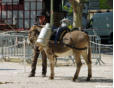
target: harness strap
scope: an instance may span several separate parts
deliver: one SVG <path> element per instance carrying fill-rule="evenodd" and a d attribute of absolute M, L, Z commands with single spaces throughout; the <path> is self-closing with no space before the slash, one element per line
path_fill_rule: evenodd
<path fill-rule="evenodd" d="M 76 48 L 75 46 L 63 43 L 65 45 L 68 47 L 78 50 L 86 50 L 87 48 L 88 47 L 80 48 Z"/>

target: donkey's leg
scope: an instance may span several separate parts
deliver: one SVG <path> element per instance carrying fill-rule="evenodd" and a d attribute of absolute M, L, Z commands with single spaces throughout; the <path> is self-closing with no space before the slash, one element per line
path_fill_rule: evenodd
<path fill-rule="evenodd" d="M 50 63 L 50 68 L 51 72 L 50 73 L 50 77 L 48 78 L 53 79 L 54 79 L 54 65 L 55 61 L 54 60 L 54 56 L 52 55 L 47 55 L 48 58 Z"/>
<path fill-rule="evenodd" d="M 88 74 L 87 81 L 90 81 L 90 79 L 92 76 L 92 68 L 91 61 L 87 61 L 89 62 L 86 62 L 88 66 Z"/>
<path fill-rule="evenodd" d="M 80 57 L 80 53 L 76 53 L 75 55 L 75 59 L 77 67 L 76 71 L 74 75 L 73 81 L 75 81 L 78 77 L 80 70 L 80 69 L 82 65 L 82 63 Z"/>
<path fill-rule="evenodd" d="M 87 81 L 90 81 L 90 79 L 92 76 L 92 71 L 91 60 L 91 56 L 88 52 L 87 54 L 87 50 L 83 52 L 82 55 L 88 67 L 88 74 Z"/>
<path fill-rule="evenodd" d="M 34 50 L 34 54 L 31 67 L 31 74 L 30 72 L 29 77 L 34 77 L 35 75 L 36 66 L 37 62 L 37 59 L 39 55 L 40 50 L 39 52 L 38 47 L 35 47 Z"/>
<path fill-rule="evenodd" d="M 42 76 L 45 77 L 46 76 L 47 68 L 47 57 L 45 52 L 43 51 L 41 52 L 42 56 Z"/>

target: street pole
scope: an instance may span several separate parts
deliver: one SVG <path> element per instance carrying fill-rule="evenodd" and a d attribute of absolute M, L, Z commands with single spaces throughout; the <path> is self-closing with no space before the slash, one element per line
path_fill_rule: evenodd
<path fill-rule="evenodd" d="M 53 17 L 54 19 L 53 15 L 54 17 L 53 5 L 53 0 L 51 0 L 51 8 L 50 13 L 51 15 L 50 20 L 51 28 L 53 25 Z"/>

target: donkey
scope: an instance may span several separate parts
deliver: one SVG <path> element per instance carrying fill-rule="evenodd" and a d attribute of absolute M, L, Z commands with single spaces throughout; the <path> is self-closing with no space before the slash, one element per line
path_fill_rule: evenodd
<path fill-rule="evenodd" d="M 40 47 L 36 45 L 35 42 L 37 37 L 39 33 L 40 32 L 35 30 L 40 28 L 38 28 L 38 27 L 34 25 L 34 26 L 31 27 L 28 33 L 28 37 L 30 45 L 33 47 L 34 51 L 34 53 L 31 67 L 31 71 L 29 75 L 29 77 L 34 77 L 35 76 L 35 72 L 36 68 L 37 60 L 38 57 L 40 52 L 39 48 Z M 45 77 L 46 76 L 47 68 L 47 57 L 44 51 L 41 51 L 42 59 L 42 76 Z M 40 27 L 40 26 L 39 25 L 39 27 Z"/>
<path fill-rule="evenodd" d="M 92 76 L 92 68 L 91 63 L 92 65 L 91 58 L 91 53 L 90 42 L 89 37 L 85 32 L 79 31 L 71 31 L 73 32 L 69 32 L 64 35 L 63 38 L 62 42 L 59 42 L 55 45 L 53 41 L 49 40 L 49 41 L 48 45 L 44 47 L 40 46 L 40 49 L 44 48 L 42 49 L 45 51 L 48 58 L 50 62 L 50 66 L 51 70 L 50 77 L 48 78 L 53 79 L 54 79 L 54 64 L 55 60 L 54 62 L 55 59 L 53 58 L 63 56 L 69 56 L 73 55 L 75 59 L 75 61 L 77 68 L 73 78 L 73 81 L 75 81 L 78 77 L 82 64 L 80 56 L 82 55 L 88 67 L 88 74 L 87 81 L 89 81 Z M 39 31 L 40 32 L 42 27 L 38 27 L 38 26 L 32 30 L 31 33 L 35 31 L 36 31 L 34 35 L 33 34 L 34 40 L 37 40 L 37 36 L 39 35 Z M 37 42 L 36 41 L 36 45 L 38 45 L 39 46 Z"/>

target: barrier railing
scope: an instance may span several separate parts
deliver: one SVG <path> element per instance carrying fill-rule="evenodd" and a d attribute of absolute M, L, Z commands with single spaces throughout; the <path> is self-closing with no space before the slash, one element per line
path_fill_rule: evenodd
<path fill-rule="evenodd" d="M 20 58 L 24 59 L 28 60 L 26 59 L 31 59 L 33 55 L 32 48 L 32 47 L 28 45 L 27 40 L 28 36 L 27 35 L 27 31 L 26 33 L 24 32 L 17 33 L 13 32 L 6 32 L 8 33 L 4 33 L 0 34 L 0 58 Z M 91 44 L 92 52 L 92 59 L 96 59 L 96 63 L 102 64 L 100 63 L 102 62 L 103 64 L 103 61 L 101 59 L 101 46 L 97 44 L 100 44 L 101 41 L 99 37 L 95 35 L 90 35 Z"/>
<path fill-rule="evenodd" d="M 26 42 L 28 37 L 26 36 L 20 35 L 16 35 L 4 34 L 0 34 L 0 42 L 1 40 L 0 45 L 0 57 L 3 58 L 31 58 L 32 54 L 32 50 L 31 52 L 32 48 L 26 43 L 28 42 Z"/>
<path fill-rule="evenodd" d="M 101 59 L 101 46 L 98 44 L 101 44 L 101 40 L 99 36 L 95 35 L 89 35 L 90 39 L 91 50 L 92 54 L 92 59 L 96 59 L 96 64 L 97 64 L 100 63 L 98 64 L 104 63 Z"/>

